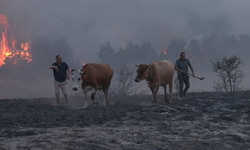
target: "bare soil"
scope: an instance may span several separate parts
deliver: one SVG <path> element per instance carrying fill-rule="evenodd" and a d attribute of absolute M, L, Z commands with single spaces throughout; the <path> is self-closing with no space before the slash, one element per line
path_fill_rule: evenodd
<path fill-rule="evenodd" d="M 172 104 L 166 104 L 162 98 L 162 96 L 158 96 L 158 105 L 151 105 L 152 96 L 111 97 L 112 106 L 104 108 L 100 99 L 98 106 L 90 105 L 87 109 L 82 109 L 83 100 L 72 97 L 69 105 L 55 106 L 54 99 L 43 99 L 43 98 L 28 100 L 23 99 L 7 100 L 0 100 L 0 150 L 40 150 L 44 149 L 63 150 L 112 150 L 116 149 L 127 150 L 133 149 L 154 150 L 158 149 L 171 150 L 206 150 L 210 149 L 231 150 L 246 150 L 250 149 L 250 100 L 249 95 L 240 94 L 239 96 L 229 97 L 216 96 L 209 94 L 205 95 L 203 93 L 190 95 L 192 97 L 182 100 L 174 99 Z M 92 104 L 90 100 L 88 104 Z"/>

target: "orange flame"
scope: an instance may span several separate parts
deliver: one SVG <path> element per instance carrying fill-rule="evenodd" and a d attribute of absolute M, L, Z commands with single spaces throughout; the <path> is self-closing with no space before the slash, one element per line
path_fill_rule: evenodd
<path fill-rule="evenodd" d="M 7 31 L 9 24 L 6 15 L 2 14 L 0 14 L 0 26 L 1 24 L 4 28 L 4 30 L 2 33 L 2 38 L 0 44 L 0 67 L 5 64 L 6 59 L 9 58 L 12 63 L 15 64 L 19 64 L 21 60 L 22 61 L 26 61 L 28 63 L 32 61 L 32 56 L 29 52 L 30 42 L 22 42 L 20 48 L 18 49 L 15 47 L 17 46 L 16 41 L 13 37 L 11 40 L 11 46 L 9 46 L 9 42 L 7 38 Z"/>
<path fill-rule="evenodd" d="M 83 66 L 85 66 L 85 62 L 83 60 Z"/>
<path fill-rule="evenodd" d="M 163 51 L 164 54 L 167 55 L 167 47 L 165 47 Z"/>
<path fill-rule="evenodd" d="M 193 57 L 189 60 L 196 61 L 197 61 L 197 57 Z"/>

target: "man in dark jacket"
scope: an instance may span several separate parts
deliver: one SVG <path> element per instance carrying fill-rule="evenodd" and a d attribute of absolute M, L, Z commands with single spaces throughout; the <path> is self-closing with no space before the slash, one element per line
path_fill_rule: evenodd
<path fill-rule="evenodd" d="M 56 62 L 51 65 L 53 66 L 50 66 L 50 69 L 53 69 L 54 81 L 55 88 L 55 92 L 56 100 L 57 104 L 60 104 L 60 88 L 64 96 L 66 101 L 68 104 L 67 89 L 66 87 L 67 83 L 66 79 L 70 79 L 70 71 L 68 66 L 67 63 L 62 61 L 62 57 L 59 55 L 58 55 L 54 58 L 56 58 Z"/>
<path fill-rule="evenodd" d="M 186 97 L 186 93 L 190 86 L 189 80 L 188 69 L 189 66 L 192 72 L 192 76 L 194 77 L 195 75 L 193 69 L 193 68 L 190 62 L 186 57 L 185 51 L 180 53 L 180 57 L 177 61 L 176 59 L 175 66 L 175 70 L 179 71 L 178 72 L 177 76 L 179 81 L 179 90 L 180 98 L 182 98 Z M 185 83 L 185 88 L 183 91 L 183 83 Z"/>

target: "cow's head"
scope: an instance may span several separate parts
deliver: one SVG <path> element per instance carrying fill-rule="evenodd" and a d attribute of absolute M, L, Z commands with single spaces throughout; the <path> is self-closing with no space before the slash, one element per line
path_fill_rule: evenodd
<path fill-rule="evenodd" d="M 148 80 L 149 76 L 149 69 L 148 65 L 144 64 L 140 64 L 139 66 L 137 65 L 134 66 L 138 67 L 137 71 L 137 75 L 135 79 L 135 82 L 139 82 L 145 79 L 146 80 Z"/>
<path fill-rule="evenodd" d="M 73 84 L 73 88 L 72 86 L 73 91 L 79 91 L 77 90 L 81 88 L 81 83 L 82 79 L 81 81 L 81 75 L 84 73 L 80 70 L 77 70 L 73 69 L 72 68 L 71 73 Z"/>

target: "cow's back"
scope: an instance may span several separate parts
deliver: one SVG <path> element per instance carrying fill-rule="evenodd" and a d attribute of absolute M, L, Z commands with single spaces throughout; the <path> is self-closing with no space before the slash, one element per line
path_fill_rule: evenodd
<path fill-rule="evenodd" d="M 162 61 L 157 61 L 150 64 L 149 63 L 150 76 L 156 81 L 160 83 L 158 84 L 168 84 L 173 80 L 174 72 L 174 66 L 170 61 L 164 60 L 160 60 Z"/>
<path fill-rule="evenodd" d="M 93 64 L 89 64 L 82 70 L 86 70 L 87 74 L 86 72 L 86 80 L 90 81 L 88 82 L 93 82 L 93 81 L 97 82 L 98 85 L 101 85 L 105 87 L 110 85 L 113 75 L 113 70 L 110 66 L 106 64 L 102 64 L 92 63 Z"/>

